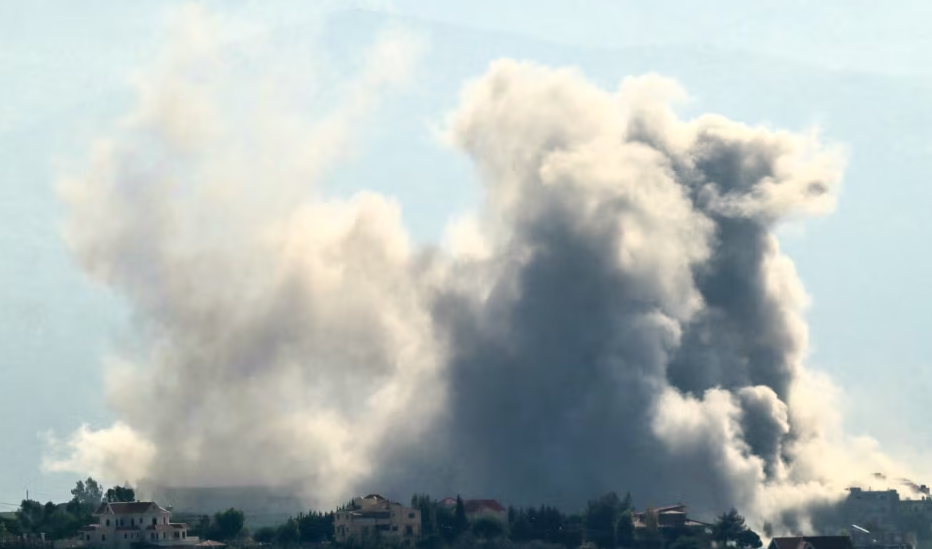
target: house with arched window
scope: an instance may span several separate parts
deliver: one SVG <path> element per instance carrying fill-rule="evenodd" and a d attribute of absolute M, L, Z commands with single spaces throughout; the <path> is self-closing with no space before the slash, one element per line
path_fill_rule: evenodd
<path fill-rule="evenodd" d="M 154 545 L 166 547 L 177 546 L 192 546 L 198 543 L 198 537 L 188 535 L 188 525 L 184 523 L 174 523 L 170 521 L 170 512 L 153 502 L 103 502 L 93 514 L 99 522 L 79 529 L 79 539 L 89 546 L 123 549 L 128 549 L 133 545 Z"/>

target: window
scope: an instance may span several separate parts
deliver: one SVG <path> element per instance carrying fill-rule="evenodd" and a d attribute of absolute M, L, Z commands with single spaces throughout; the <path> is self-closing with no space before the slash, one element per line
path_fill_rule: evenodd
<path fill-rule="evenodd" d="M 106 519 L 106 526 L 110 526 L 110 519 Z"/>
<path fill-rule="evenodd" d="M 413 534 L 413 529 L 411 525 L 406 525 L 405 528 L 405 536 L 412 536 Z"/>
<path fill-rule="evenodd" d="M 90 541 L 91 537 L 89 534 L 87 535 L 86 536 L 86 541 Z"/>
<path fill-rule="evenodd" d="M 128 539 L 128 537 L 126 533 L 124 533 L 124 539 Z"/>
<path fill-rule="evenodd" d="M 131 518 L 131 526 L 134 526 L 135 524 L 135 519 L 133 518 Z"/>
<path fill-rule="evenodd" d="M 167 517 L 163 517 L 163 524 L 167 524 Z"/>
<path fill-rule="evenodd" d="M 415 514 L 413 512 L 408 514 L 408 518 L 411 519 L 415 518 Z"/>
<path fill-rule="evenodd" d="M 101 541 L 106 541 L 106 535 L 102 534 L 101 537 Z"/>
<path fill-rule="evenodd" d="M 152 518 L 152 525 L 157 525 L 157 518 Z"/>

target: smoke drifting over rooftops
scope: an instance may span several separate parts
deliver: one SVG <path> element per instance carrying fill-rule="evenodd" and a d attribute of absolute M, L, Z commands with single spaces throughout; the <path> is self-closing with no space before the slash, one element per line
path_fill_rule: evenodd
<path fill-rule="evenodd" d="M 400 32 L 378 36 L 356 77 L 323 103 L 324 115 L 304 125 L 307 95 L 273 79 L 245 79 L 220 39 L 224 27 L 208 13 L 193 8 L 182 13 L 163 60 L 140 85 L 140 104 L 109 136 L 94 144 L 87 170 L 61 184 L 69 212 L 66 237 L 83 269 L 128 299 L 146 350 L 115 358 L 107 376 L 110 400 L 121 421 L 103 431 L 84 428 L 67 441 L 54 441 L 47 468 L 92 473 L 112 480 L 197 485 L 290 484 L 315 507 L 332 507 L 355 493 L 374 491 L 492 494 L 514 503 L 549 503 L 573 507 L 606 490 L 630 490 L 640 505 L 681 500 L 700 512 L 720 512 L 733 504 L 752 517 L 788 528 L 804 525 L 814 511 L 840 498 L 844 487 L 879 469 L 906 475 L 869 442 L 842 434 L 830 382 L 804 368 L 808 332 L 802 314 L 807 299 L 790 259 L 781 253 L 774 231 L 782 221 L 831 212 L 844 160 L 815 136 L 744 125 L 713 114 L 681 120 L 672 108 L 686 96 L 676 82 L 654 75 L 625 79 L 616 91 L 599 88 L 574 71 L 501 59 L 465 88 L 444 137 L 471 158 L 486 195 L 481 209 L 451 225 L 443 246 L 415 246 L 405 228 L 399 205 L 386 196 L 364 191 L 344 200 L 325 199 L 322 186 L 371 109 L 411 72 L 421 44 Z M 261 54 L 249 50 L 246 62 L 261 67 Z"/>

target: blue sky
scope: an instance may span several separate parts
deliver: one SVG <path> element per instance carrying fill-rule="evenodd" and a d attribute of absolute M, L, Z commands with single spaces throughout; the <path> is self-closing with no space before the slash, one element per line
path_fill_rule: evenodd
<path fill-rule="evenodd" d="M 431 43 L 416 79 L 416 88 L 386 106 L 367 132 L 364 155 L 332 175 L 333 192 L 369 187 L 398 196 L 413 234 L 422 241 L 434 240 L 450 215 L 471 206 L 479 197 L 466 162 L 436 143 L 428 127 L 454 105 L 463 80 L 477 76 L 493 58 L 512 56 L 544 63 L 577 65 L 602 86 L 613 87 L 626 75 L 654 71 L 678 78 L 695 98 L 687 112 L 717 111 L 743 121 L 799 129 L 819 123 L 827 139 L 846 145 L 850 162 L 837 213 L 784 231 L 782 244 L 795 261 L 814 304 L 809 313 L 813 369 L 829 372 L 845 392 L 848 430 L 872 434 L 895 453 L 923 453 L 932 443 L 922 406 L 932 382 L 928 361 L 932 260 L 923 253 L 932 231 L 926 221 L 932 171 L 932 116 L 926 102 L 932 87 L 932 68 L 925 62 L 932 45 L 926 22 L 932 11 L 927 3 L 905 0 L 888 5 L 865 1 L 653 2 L 490 1 L 450 2 L 387 0 L 309 8 L 302 2 L 234 2 L 210 4 L 229 15 L 258 21 L 284 36 L 298 36 L 322 23 L 323 44 L 335 52 L 366 43 L 381 23 L 396 18 Z M 38 499 L 64 499 L 76 479 L 73 475 L 43 473 L 39 468 L 45 431 L 66 435 L 84 422 L 98 428 L 113 422 L 104 394 L 103 357 L 131 333 L 131 322 L 118 297 L 87 280 L 70 258 L 59 233 L 64 213 L 53 189 L 57 176 L 82 158 L 90 139 L 132 103 L 129 79 L 158 49 L 164 16 L 177 2 L 59 2 L 12 0 L 0 4 L 0 175 L 0 331 L 0 403 L 0 510 L 22 500 L 26 488 Z M 337 9 L 322 21 L 320 12 Z"/>

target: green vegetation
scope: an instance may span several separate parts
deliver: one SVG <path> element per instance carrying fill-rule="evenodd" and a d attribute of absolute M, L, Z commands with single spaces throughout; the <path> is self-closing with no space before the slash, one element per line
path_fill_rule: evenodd
<path fill-rule="evenodd" d="M 729 512 L 722 514 L 718 519 L 713 530 L 713 539 L 724 544 L 733 544 L 740 549 L 759 549 L 762 545 L 762 541 L 758 535 L 747 527 L 744 518 L 733 507 Z"/>
<path fill-rule="evenodd" d="M 107 490 L 105 497 L 106 501 L 111 502 L 131 502 L 136 501 L 134 489 L 128 486 L 120 487 L 118 486 Z"/>
<path fill-rule="evenodd" d="M 414 549 L 645 549 L 710 549 L 715 541 L 721 547 L 731 546 L 740 549 L 759 549 L 762 545 L 760 537 L 748 528 L 743 517 L 734 509 L 720 515 L 714 525 L 673 527 L 660 524 L 659 514 L 650 508 L 639 514 L 635 513 L 630 494 L 620 497 L 612 491 L 588 502 L 581 512 L 568 514 L 554 507 L 511 507 L 501 519 L 488 514 L 469 519 L 463 499 L 457 496 L 455 505 L 444 504 L 425 494 L 415 494 L 410 505 L 421 513 L 421 534 Z M 310 546 L 334 542 L 334 512 L 309 512 L 290 517 L 277 527 L 263 527 L 251 533 L 244 528 L 246 518 L 242 510 L 231 508 L 209 516 L 189 516 L 175 515 L 175 519 L 189 523 L 189 535 L 225 542 L 232 547 L 260 544 L 286 548 Z M 72 537 L 80 527 L 95 522 L 92 514 L 102 501 L 115 502 L 135 501 L 135 492 L 129 485 L 105 490 L 92 478 L 77 482 L 69 502 L 58 504 L 24 500 L 14 519 L 0 517 L 0 538 L 23 534 L 45 533 L 52 540 Z M 340 549 L 402 549 L 403 541 L 390 535 L 346 542 Z"/>
<path fill-rule="evenodd" d="M 78 528 L 94 522 L 92 514 L 103 498 L 101 487 L 92 477 L 82 481 L 78 481 L 75 488 L 71 491 L 73 497 L 69 502 L 56 504 L 50 501 L 44 504 L 38 501 L 28 499 L 22 501 L 15 520 L 0 520 L 0 535 L 45 534 L 47 539 L 54 540 L 72 537 Z"/>

